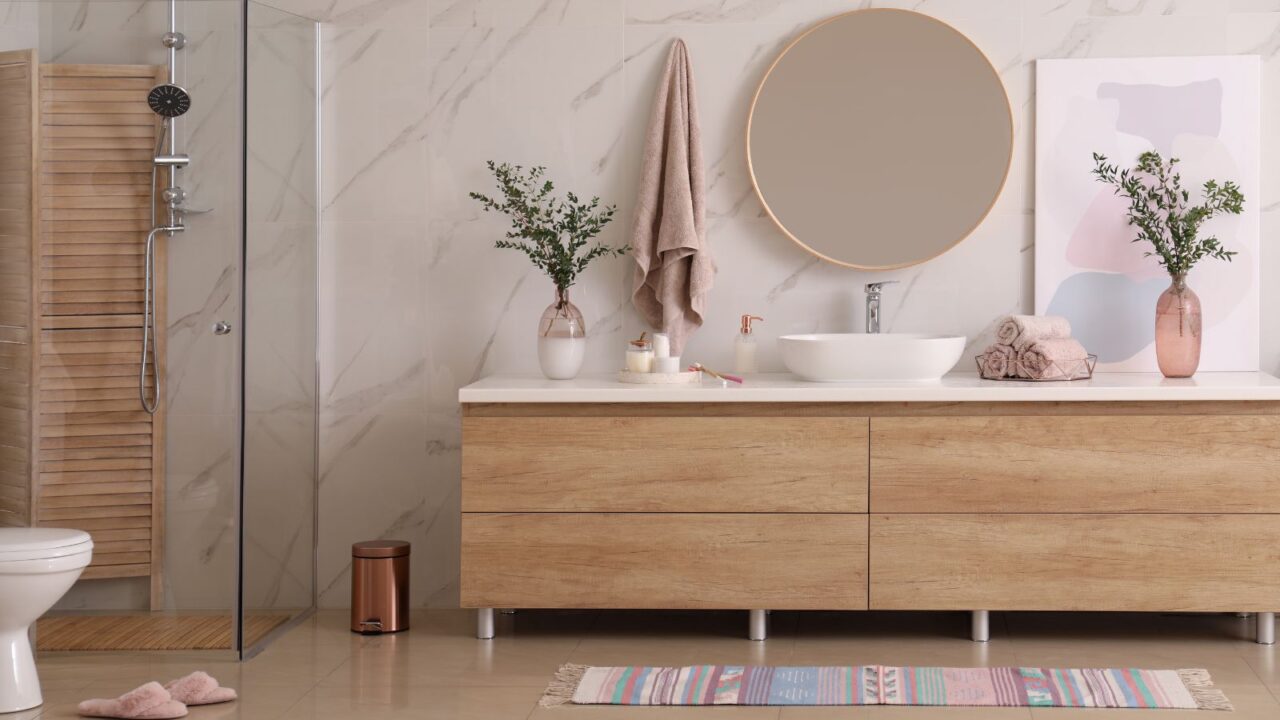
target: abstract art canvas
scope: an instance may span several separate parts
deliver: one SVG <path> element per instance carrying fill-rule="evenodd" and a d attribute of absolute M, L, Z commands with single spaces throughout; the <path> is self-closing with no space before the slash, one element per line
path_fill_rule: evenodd
<path fill-rule="evenodd" d="M 1205 224 L 1202 232 L 1215 235 L 1236 255 L 1232 262 L 1204 259 L 1190 273 L 1187 284 L 1200 296 L 1205 313 L 1200 371 L 1256 371 L 1259 367 L 1259 238 L 1260 62 L 1257 56 L 1039 60 L 1036 68 L 1035 310 L 1039 314 L 1065 315 L 1077 339 L 1099 357 L 1099 371 L 1155 372 L 1154 309 L 1158 297 L 1169 285 L 1169 278 L 1154 257 L 1143 257 L 1149 246 L 1131 241 L 1137 234 L 1125 219 L 1128 203 L 1091 175 L 1094 151 L 1122 167 L 1132 167 L 1139 154 L 1150 149 L 1179 159 L 1183 183 L 1196 204 L 1205 179 L 1236 180 L 1246 198 L 1243 214 L 1216 217 Z"/>

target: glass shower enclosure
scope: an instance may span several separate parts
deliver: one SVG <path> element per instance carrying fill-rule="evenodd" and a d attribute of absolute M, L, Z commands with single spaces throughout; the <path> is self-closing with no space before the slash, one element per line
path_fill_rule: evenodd
<path fill-rule="evenodd" d="M 0 0 L 0 108 L 6 139 L 0 158 L 0 382 L 15 400 L 0 408 L 1 524 L 83 528 L 95 538 L 95 562 L 37 630 L 37 646 L 45 650 L 220 649 L 248 656 L 316 606 L 317 388 L 318 137 L 318 24 L 267 5 L 236 0 Z M 122 636 L 142 646 L 121 646 Z"/>

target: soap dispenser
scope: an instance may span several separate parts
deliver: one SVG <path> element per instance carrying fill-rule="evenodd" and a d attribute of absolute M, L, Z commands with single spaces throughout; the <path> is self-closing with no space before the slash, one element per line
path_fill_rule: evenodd
<path fill-rule="evenodd" d="M 757 372 L 757 362 L 756 358 L 757 346 L 752 327 L 752 321 L 763 321 L 763 318 L 746 314 L 741 317 L 741 326 L 734 345 L 735 371 L 740 374 Z"/>

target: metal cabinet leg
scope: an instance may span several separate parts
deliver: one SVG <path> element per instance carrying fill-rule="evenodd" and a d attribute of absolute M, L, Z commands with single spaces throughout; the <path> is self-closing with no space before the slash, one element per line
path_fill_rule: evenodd
<path fill-rule="evenodd" d="M 1256 616 L 1256 643 L 1264 645 L 1274 645 L 1276 641 L 1275 638 L 1275 612 L 1258 612 Z"/>
<path fill-rule="evenodd" d="M 971 611 L 971 639 L 975 642 L 990 642 L 990 622 L 989 611 L 983 610 Z"/>
<path fill-rule="evenodd" d="M 477 639 L 492 639 L 495 635 L 494 608 L 480 608 L 476 610 L 477 618 L 476 635 Z"/>
<path fill-rule="evenodd" d="M 748 636 L 751 641 L 763 641 L 767 639 L 768 626 L 768 615 L 766 610 L 760 609 L 754 609 L 749 611 L 749 627 Z"/>

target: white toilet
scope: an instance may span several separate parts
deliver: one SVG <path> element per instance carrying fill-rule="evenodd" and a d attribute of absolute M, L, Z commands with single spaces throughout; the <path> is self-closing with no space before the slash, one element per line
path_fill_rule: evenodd
<path fill-rule="evenodd" d="M 28 633 L 29 627 L 67 592 L 91 560 L 93 544 L 88 533 L 78 530 L 47 528 L 0 528 L 0 713 L 14 712 L 42 705 L 42 697 Z"/>

